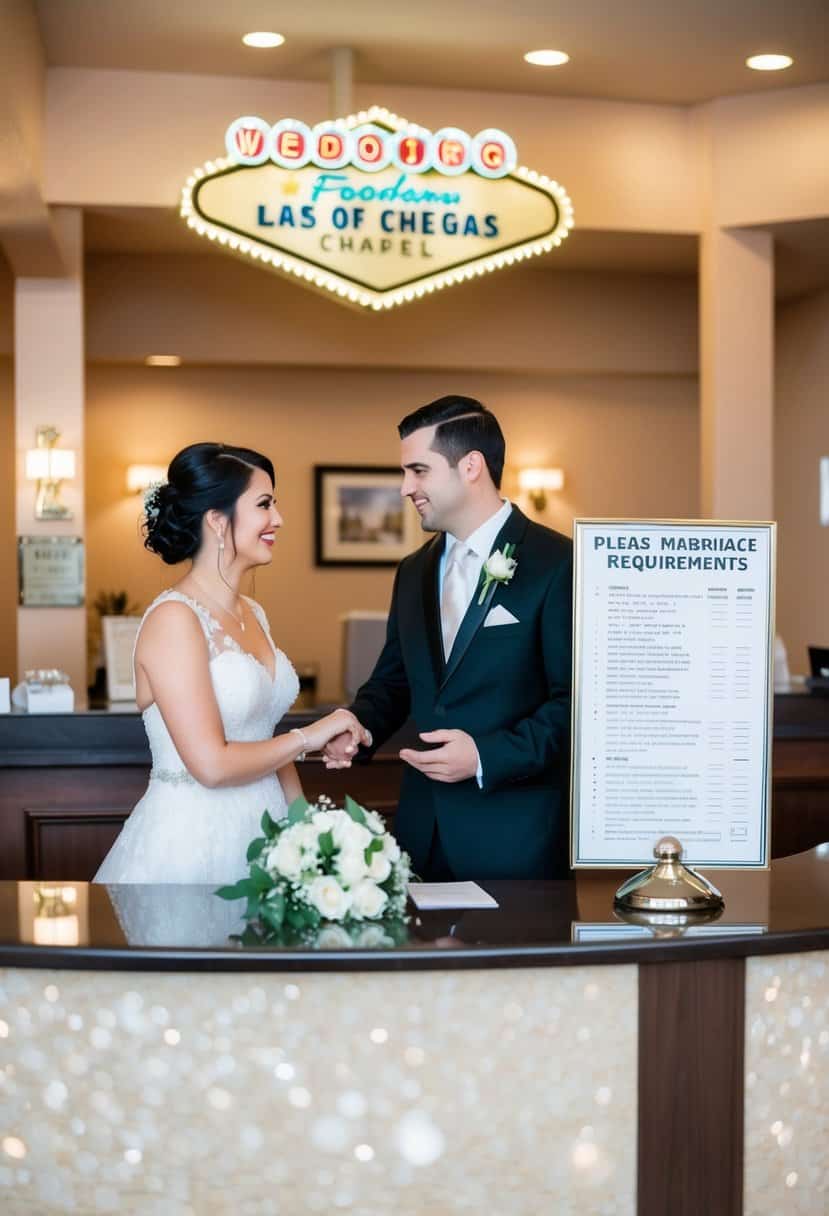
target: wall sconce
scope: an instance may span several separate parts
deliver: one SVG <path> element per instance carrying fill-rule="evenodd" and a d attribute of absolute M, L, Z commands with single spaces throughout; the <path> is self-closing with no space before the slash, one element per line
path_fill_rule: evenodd
<path fill-rule="evenodd" d="M 35 518 L 41 520 L 66 520 L 72 518 L 72 513 L 60 500 L 60 488 L 62 481 L 74 479 L 76 470 L 75 451 L 68 449 L 58 449 L 57 444 L 61 434 L 54 426 L 39 426 L 36 432 L 36 448 L 27 451 L 25 465 L 26 479 L 37 483 Z"/>
<path fill-rule="evenodd" d="M 167 471 L 164 466 L 148 465 L 132 465 L 127 468 L 127 491 L 132 494 L 142 494 L 154 484 L 163 483 L 166 479 Z"/>
<path fill-rule="evenodd" d="M 522 491 L 526 492 L 534 508 L 539 512 L 544 510 L 547 504 L 547 493 L 563 489 L 564 483 L 564 471 L 560 468 L 526 468 L 519 471 L 519 486 Z"/>

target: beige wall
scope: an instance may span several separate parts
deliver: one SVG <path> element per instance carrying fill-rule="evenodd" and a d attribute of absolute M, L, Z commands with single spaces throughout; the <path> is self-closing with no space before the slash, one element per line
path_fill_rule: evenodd
<path fill-rule="evenodd" d="M 61 68 L 49 70 L 47 81 L 46 199 L 51 203 L 118 206 L 177 206 L 183 182 L 193 167 L 224 153 L 224 133 L 230 121 L 241 114 L 258 114 L 271 121 L 290 115 L 311 123 L 330 117 L 328 84 L 245 78 Z M 577 223 L 586 227 L 636 231 L 691 232 L 697 229 L 699 203 L 696 170 L 696 144 L 688 107 L 390 86 L 356 86 L 354 110 L 377 103 L 431 129 L 453 124 L 474 132 L 490 125 L 504 128 L 515 138 L 521 162 L 562 182 L 574 200 Z"/>
<path fill-rule="evenodd" d="M 7 262 L 0 251 L 0 356 L 13 356 L 14 342 L 14 278 Z"/>
<path fill-rule="evenodd" d="M 80 208 L 53 208 L 52 221 L 62 240 L 66 262 L 73 272 L 61 277 L 17 277 L 15 284 L 15 419 L 17 446 L 17 526 L 20 534 L 36 537 L 72 537 L 84 542 L 84 373 L 83 222 Z M 20 607 L 18 614 L 18 668 L 24 670 L 45 667 L 58 667 L 69 676 L 78 709 L 86 707 L 84 650 L 86 639 L 86 613 L 82 605 L 56 607 Z M 46 424 L 58 428 L 61 446 L 76 453 L 76 475 L 62 485 L 61 498 L 69 512 L 68 519 L 35 520 L 33 509 L 33 488 L 25 480 L 25 451 L 33 445 L 38 427 Z"/>
<path fill-rule="evenodd" d="M 461 392 L 479 396 L 497 411 L 508 437 L 508 461 L 558 463 L 566 469 L 567 488 L 545 521 L 567 532 L 577 513 L 690 516 L 697 514 L 697 386 L 694 377 L 564 377 L 549 375 L 294 368 L 183 368 L 160 374 L 152 369 L 96 365 L 88 368 L 87 451 L 87 522 L 90 601 L 100 589 L 126 589 L 144 605 L 181 575 L 142 549 L 138 530 L 139 502 L 123 491 L 127 463 L 167 461 L 179 447 L 198 440 L 217 439 L 263 448 L 274 460 L 278 474 L 278 500 L 286 518 L 273 566 L 258 575 L 256 593 L 269 613 L 275 638 L 298 664 L 316 660 L 321 665 L 321 696 L 337 698 L 340 678 L 339 615 L 351 609 L 386 609 L 393 572 L 313 568 L 312 467 L 315 463 L 397 463 L 396 422 L 410 409 L 445 392 Z"/>
<path fill-rule="evenodd" d="M 86 286 L 87 357 L 93 361 L 142 361 L 149 352 L 175 352 L 189 362 L 285 364 L 319 366 L 427 367 L 580 373 L 697 374 L 697 286 L 694 278 L 620 273 L 557 272 L 553 269 L 513 268 L 385 314 L 358 312 L 228 256 L 98 256 L 87 257 Z"/>
<path fill-rule="evenodd" d="M 15 443 L 13 361 L 13 278 L 5 260 L 0 255 L 0 676 L 16 677 L 17 619 L 17 567 L 15 521 Z"/>
<path fill-rule="evenodd" d="M 697 514 L 697 293 L 693 278 L 517 269 L 425 303 L 378 316 L 356 313 L 233 259 L 182 255 L 173 257 L 95 256 L 86 259 L 86 325 L 89 372 L 87 407 L 89 593 L 123 587 L 144 604 L 178 576 L 142 549 L 137 531 L 139 504 L 123 494 L 125 467 L 132 462 L 166 463 L 182 445 L 215 437 L 265 449 L 275 461 L 286 524 L 274 568 L 260 575 L 258 591 L 273 617 L 274 632 L 297 662 L 320 661 L 322 695 L 336 697 L 340 678 L 338 615 L 355 608 L 385 609 L 393 576 L 389 571 L 332 571 L 313 568 L 312 467 L 315 463 L 397 464 L 396 422 L 410 409 L 447 391 L 477 394 L 498 410 L 508 435 L 512 464 L 557 463 L 566 469 L 567 487 L 546 521 L 566 532 L 578 513 Z M 153 350 L 180 353 L 187 362 L 180 369 L 148 369 L 134 366 Z"/>
<path fill-rule="evenodd" d="M 776 515 L 779 525 L 778 594 L 778 630 L 787 646 L 791 671 L 808 672 L 807 645 L 829 645 L 829 528 L 819 526 L 819 458 L 829 454 L 829 291 L 823 291 L 780 308 L 777 317 L 775 452 Z"/>
<path fill-rule="evenodd" d="M 692 107 L 390 86 L 356 87 L 354 109 L 378 103 L 432 129 L 447 123 L 473 130 L 492 125 L 503 127 L 515 137 L 522 162 L 563 182 L 572 197 L 578 226 L 616 231 L 699 232 L 709 206 L 715 222 L 724 226 L 752 225 L 826 215 L 829 192 L 829 84 L 742 95 Z M 308 82 L 62 68 L 47 73 L 47 137 L 45 157 L 45 194 L 48 202 L 106 206 L 176 206 L 183 182 L 192 167 L 224 154 L 223 135 L 231 117 L 256 113 L 272 121 L 291 114 L 312 123 L 328 117 L 328 85 Z"/>
<path fill-rule="evenodd" d="M 706 107 L 712 131 L 713 209 L 715 220 L 723 226 L 756 225 L 826 216 L 829 211 L 829 158 L 825 152 L 829 143 L 829 85 L 824 84 L 721 99 Z"/>
<path fill-rule="evenodd" d="M 13 364 L 10 358 L 0 354 L 0 676 L 10 676 L 14 685 L 17 665 L 17 552 L 15 530 L 15 469 Z M 0 295 L 0 312 L 5 306 L 5 300 Z"/>

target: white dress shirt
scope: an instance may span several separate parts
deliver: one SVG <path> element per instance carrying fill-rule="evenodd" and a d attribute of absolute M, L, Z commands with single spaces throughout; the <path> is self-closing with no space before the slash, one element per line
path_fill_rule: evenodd
<path fill-rule="evenodd" d="M 470 580 L 471 586 L 467 606 L 468 607 L 480 582 L 481 571 L 484 563 L 490 555 L 496 538 L 512 511 L 512 503 L 505 499 L 500 509 L 480 526 L 462 543 L 451 533 L 446 533 L 446 542 L 439 566 L 438 577 L 438 602 L 442 600 L 444 574 L 450 552 L 458 542 L 475 552 L 476 562 L 470 564 L 470 569 L 474 571 L 475 576 L 474 581 Z"/>
<path fill-rule="evenodd" d="M 508 500 L 504 500 L 500 509 L 474 531 L 465 541 L 461 541 L 451 533 L 446 532 L 446 540 L 438 571 L 438 602 L 442 602 L 444 575 L 450 554 L 455 545 L 460 544 L 474 552 L 476 561 L 469 563 L 469 574 L 467 610 L 480 585 L 481 573 L 484 563 L 490 555 L 496 538 L 504 525 L 512 510 L 512 505 Z M 482 785 L 483 770 L 479 755 L 476 776 L 479 789 Z"/>

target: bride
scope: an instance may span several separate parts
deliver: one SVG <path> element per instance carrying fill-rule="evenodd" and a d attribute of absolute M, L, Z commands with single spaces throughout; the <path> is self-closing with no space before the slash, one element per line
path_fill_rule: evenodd
<path fill-rule="evenodd" d="M 227 883 L 245 874 L 247 845 L 259 832 L 259 821 L 266 808 L 274 819 L 283 817 L 290 802 L 303 793 L 295 762 L 309 750 L 321 750 L 333 737 L 348 734 L 351 754 L 369 737 L 353 715 L 341 708 L 304 728 L 273 737 L 274 729 L 299 694 L 298 678 L 288 657 L 274 645 L 262 606 L 238 592 L 243 576 L 253 568 L 269 564 L 281 518 L 274 499 L 275 481 L 272 461 L 253 450 L 201 442 L 182 449 L 169 465 L 168 481 L 147 496 L 144 545 L 170 565 L 191 559 L 188 573 L 154 600 L 142 618 L 134 653 L 135 693 L 153 756 L 149 784 L 92 881 L 100 883 Z"/>

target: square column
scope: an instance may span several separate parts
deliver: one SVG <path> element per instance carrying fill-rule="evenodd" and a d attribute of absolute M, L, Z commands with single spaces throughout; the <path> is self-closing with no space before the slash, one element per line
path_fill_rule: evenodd
<path fill-rule="evenodd" d="M 85 537 L 84 477 L 84 426 L 85 374 L 82 211 L 77 208 L 59 208 L 54 210 L 54 221 L 61 243 L 68 275 L 61 278 L 20 277 L 15 281 L 15 376 L 16 526 L 17 536 L 64 536 Z M 85 708 L 87 701 L 87 606 L 75 607 L 18 608 L 18 679 L 28 667 L 58 667 L 69 673 L 77 708 Z M 70 508 L 73 519 L 48 521 L 35 519 L 35 485 L 25 479 L 25 451 L 34 447 L 37 427 L 52 424 L 62 433 L 58 446 L 76 451 L 76 477 L 62 486 L 61 499 Z"/>
<path fill-rule="evenodd" d="M 773 518 L 773 428 L 774 256 L 772 235 L 763 231 L 711 229 L 701 235 L 700 265 L 701 512 L 704 518 L 769 520 Z"/>

